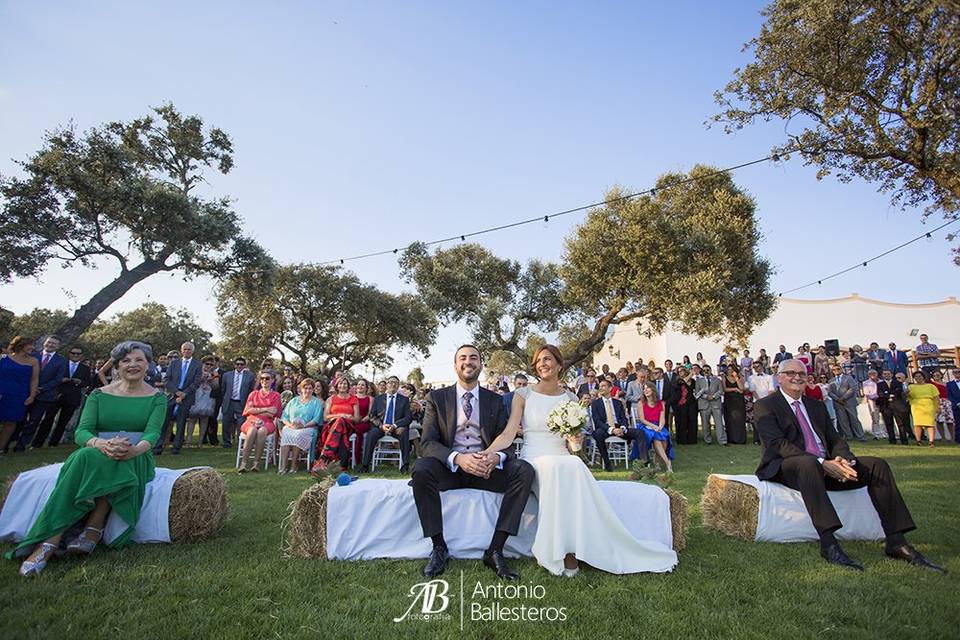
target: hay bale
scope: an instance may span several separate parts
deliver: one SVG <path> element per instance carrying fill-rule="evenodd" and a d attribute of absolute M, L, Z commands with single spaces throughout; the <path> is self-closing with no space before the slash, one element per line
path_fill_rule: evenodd
<path fill-rule="evenodd" d="M 730 536 L 750 541 L 755 541 L 759 508 L 759 495 L 755 488 L 746 484 L 722 479 L 712 473 L 708 478 L 703 492 L 701 504 L 703 512 L 703 525 Z"/>
<path fill-rule="evenodd" d="M 210 538 L 220 531 L 226 520 L 228 511 L 226 484 L 223 475 L 213 469 L 195 469 L 182 474 L 174 483 L 170 499 L 168 515 L 171 542 L 186 542 Z"/>
<path fill-rule="evenodd" d="M 300 496 L 289 505 L 289 513 L 280 526 L 285 534 L 283 549 L 286 556 L 327 559 L 326 539 L 327 517 L 327 501 L 329 489 L 335 484 L 332 478 L 328 477 L 314 484 L 302 492 Z"/>
<path fill-rule="evenodd" d="M 670 501 L 671 529 L 672 527 L 673 549 L 678 552 L 685 550 L 687 539 L 688 517 L 688 507 L 687 500 L 682 494 L 675 490 L 667 488 L 663 488 L 669 497 Z"/>

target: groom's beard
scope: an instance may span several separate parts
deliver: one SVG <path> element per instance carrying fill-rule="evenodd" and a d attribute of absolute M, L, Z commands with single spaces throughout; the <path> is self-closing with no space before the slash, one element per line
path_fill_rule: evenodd
<path fill-rule="evenodd" d="M 471 384 L 475 382 L 479 379 L 481 368 L 475 368 L 471 371 L 467 371 L 463 369 L 458 369 L 457 374 L 460 381 L 467 384 Z"/>

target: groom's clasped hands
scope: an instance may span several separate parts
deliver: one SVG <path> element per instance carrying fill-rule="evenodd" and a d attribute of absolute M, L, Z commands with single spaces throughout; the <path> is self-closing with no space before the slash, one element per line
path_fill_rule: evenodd
<path fill-rule="evenodd" d="M 462 453 L 457 455 L 454 461 L 455 464 L 469 474 L 486 479 L 488 479 L 493 469 L 499 464 L 500 460 L 499 456 L 495 453 L 476 452 L 478 453 Z"/>

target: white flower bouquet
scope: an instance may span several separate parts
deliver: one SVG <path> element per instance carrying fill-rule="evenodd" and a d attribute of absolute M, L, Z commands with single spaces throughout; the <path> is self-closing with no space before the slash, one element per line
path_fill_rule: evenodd
<path fill-rule="evenodd" d="M 547 425 L 550 431 L 565 437 L 578 435 L 586 424 L 588 419 L 587 411 L 576 401 L 566 401 L 558 404 L 550 411 L 547 421 Z M 573 440 L 569 440 L 571 451 L 576 451 L 580 450 L 580 444 Z"/>

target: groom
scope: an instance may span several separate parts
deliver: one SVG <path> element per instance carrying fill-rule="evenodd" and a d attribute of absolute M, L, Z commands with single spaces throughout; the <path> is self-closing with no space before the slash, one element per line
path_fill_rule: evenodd
<path fill-rule="evenodd" d="M 432 539 L 433 547 L 429 560 L 422 573 L 426 578 L 433 578 L 443 573 L 449 560 L 449 553 L 444 539 L 440 492 L 460 488 L 475 488 L 504 494 L 494 534 L 489 547 L 483 554 L 483 562 L 502 579 L 515 580 L 520 576 L 508 566 L 503 555 L 503 547 L 508 536 L 517 534 L 522 513 L 527 501 L 536 473 L 528 462 L 515 458 L 511 448 L 497 453 L 481 453 L 506 426 L 507 416 L 500 395 L 479 387 L 478 380 L 483 366 L 479 349 L 469 344 L 456 349 L 454 364 L 458 382 L 451 386 L 432 391 L 426 400 L 421 437 L 421 456 L 414 465 L 411 484 L 424 536 Z"/>

